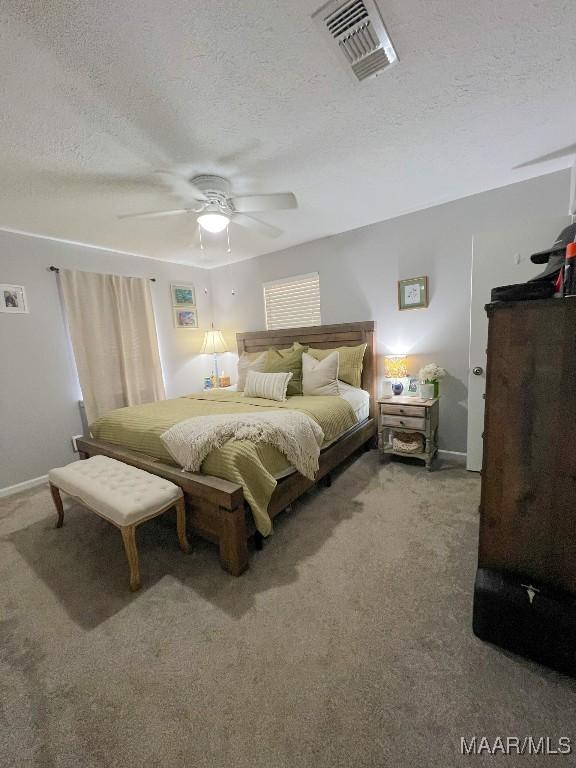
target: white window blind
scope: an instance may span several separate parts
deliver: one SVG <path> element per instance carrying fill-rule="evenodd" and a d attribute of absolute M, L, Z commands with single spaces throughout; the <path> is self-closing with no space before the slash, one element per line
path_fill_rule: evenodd
<path fill-rule="evenodd" d="M 264 283 L 264 305 L 266 312 L 266 327 L 270 332 L 280 328 L 298 328 L 305 325 L 320 325 L 320 279 L 316 271 L 308 275 L 299 275 L 268 283 Z"/>
<path fill-rule="evenodd" d="M 295 327 L 321 325 L 320 308 L 320 290 L 318 273 L 312 273 L 265 283 L 263 287 L 267 329 L 271 330 Z"/>

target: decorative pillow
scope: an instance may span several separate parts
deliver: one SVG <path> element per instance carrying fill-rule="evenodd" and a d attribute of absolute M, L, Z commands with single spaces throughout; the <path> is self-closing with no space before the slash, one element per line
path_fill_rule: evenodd
<path fill-rule="evenodd" d="M 307 353 L 302 353 L 303 391 L 303 395 L 324 395 L 339 396 L 338 379 L 339 353 L 335 351 L 319 361 Z"/>
<path fill-rule="evenodd" d="M 287 395 L 302 395 L 302 355 L 308 348 L 296 342 L 290 348 L 278 350 L 274 349 L 268 350 L 264 371 L 269 373 L 286 372 L 291 372 L 293 375 L 289 383 Z"/>
<path fill-rule="evenodd" d="M 309 348 L 308 353 L 317 360 L 322 360 L 336 350 L 339 354 L 339 379 L 357 388 L 361 388 L 361 377 L 363 365 L 363 359 L 367 344 L 362 344 L 354 347 L 345 346 L 331 349 L 321 349 Z"/>
<path fill-rule="evenodd" d="M 244 396 L 249 397 L 264 398 L 279 401 L 285 401 L 289 382 L 292 377 L 292 373 L 267 373 L 248 370 L 244 390 Z"/>
<path fill-rule="evenodd" d="M 240 391 L 244 390 L 247 372 L 250 370 L 262 372 L 265 370 L 266 358 L 267 352 L 262 352 L 260 353 L 243 353 L 238 360 L 238 371 L 237 390 Z"/>

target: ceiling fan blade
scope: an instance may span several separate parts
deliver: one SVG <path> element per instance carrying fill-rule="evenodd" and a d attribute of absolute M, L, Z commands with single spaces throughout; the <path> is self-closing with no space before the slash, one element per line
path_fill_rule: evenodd
<path fill-rule="evenodd" d="M 529 160 L 514 167 L 514 170 L 524 168 L 548 161 L 565 157 L 576 154 L 576 144 L 573 144 L 549 153 Z"/>
<path fill-rule="evenodd" d="M 199 213 L 198 210 L 191 208 L 180 208 L 182 209 L 177 209 L 158 211 L 124 214 L 118 215 L 117 219 L 144 218 L 152 218 L 191 213 Z"/>
<path fill-rule="evenodd" d="M 160 176 L 168 176 L 170 179 L 170 183 L 174 190 L 180 193 L 198 200 L 201 201 L 205 201 L 208 199 L 205 195 L 199 188 L 192 184 L 188 177 L 173 171 L 162 169 L 157 169 L 153 173 Z"/>
<path fill-rule="evenodd" d="M 232 218 L 232 223 L 238 224 L 243 227 L 247 228 L 269 237 L 276 238 L 282 234 L 282 230 L 276 227 L 247 215 L 235 213 Z"/>
<path fill-rule="evenodd" d="M 235 210 L 241 213 L 247 213 L 260 211 L 277 210 L 293 209 L 298 207 L 297 199 L 293 193 L 273 193 L 275 194 L 251 195 L 235 196 L 231 198 Z"/>

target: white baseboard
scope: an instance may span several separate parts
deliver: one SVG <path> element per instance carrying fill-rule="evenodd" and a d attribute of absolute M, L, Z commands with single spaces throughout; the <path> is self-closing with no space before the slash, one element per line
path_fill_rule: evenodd
<path fill-rule="evenodd" d="M 10 496 L 43 484 L 48 481 L 48 475 L 43 475 L 43 476 L 31 479 L 18 484 L 17 484 L 0 489 L 0 498 Z"/>
<path fill-rule="evenodd" d="M 466 464 L 467 458 L 467 453 L 463 452 L 450 451 L 441 449 L 439 449 L 438 454 L 447 458 L 451 458 L 459 463 Z"/>

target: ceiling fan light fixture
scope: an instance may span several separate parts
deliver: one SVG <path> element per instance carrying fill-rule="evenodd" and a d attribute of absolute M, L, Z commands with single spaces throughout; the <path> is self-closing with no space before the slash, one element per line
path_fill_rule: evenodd
<path fill-rule="evenodd" d="M 205 213 L 198 216 L 197 222 L 205 230 L 211 233 L 220 233 L 227 227 L 230 221 L 229 217 L 221 213 Z"/>

